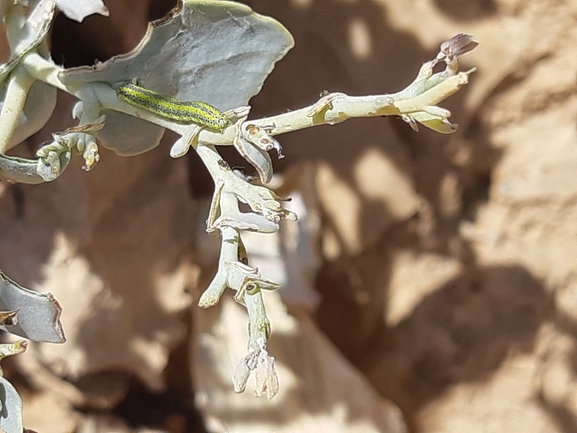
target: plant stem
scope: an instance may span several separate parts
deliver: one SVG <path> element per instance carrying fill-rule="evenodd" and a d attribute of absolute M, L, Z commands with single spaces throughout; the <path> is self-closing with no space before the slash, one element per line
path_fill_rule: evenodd
<path fill-rule="evenodd" d="M 7 89 L 3 107 L 0 116 L 0 154 L 4 154 L 9 147 L 13 135 L 24 107 L 29 90 L 34 80 L 23 67 L 18 66 L 14 71 L 9 80 L 7 85 Z"/>

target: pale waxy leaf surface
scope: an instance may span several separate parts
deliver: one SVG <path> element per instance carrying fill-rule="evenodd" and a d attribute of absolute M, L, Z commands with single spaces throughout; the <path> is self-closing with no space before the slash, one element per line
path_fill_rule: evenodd
<path fill-rule="evenodd" d="M 6 74 L 12 70 L 18 63 L 21 57 L 35 48 L 44 40 L 48 33 L 54 14 L 54 0 L 37 0 L 28 2 L 28 8 L 32 11 L 27 15 L 22 14 L 21 6 L 15 5 L 8 9 L 5 19 L 8 38 L 10 45 L 11 56 L 8 62 L 0 66 L 0 77 L 5 78 Z"/>
<path fill-rule="evenodd" d="M 65 339 L 62 326 L 59 320 L 61 312 L 61 308 L 58 303 L 50 293 L 39 293 L 23 287 L 12 280 L 0 270 L 0 310 L 12 310 L 18 312 L 18 322 L 16 325 L 2 326 L 0 328 L 12 333 L 29 339 L 35 341 L 58 343 L 63 343 Z"/>
<path fill-rule="evenodd" d="M 45 38 L 50 28 L 54 11 L 54 0 L 41 0 L 31 3 L 32 11 L 28 16 L 23 15 L 16 5 L 9 9 L 6 17 L 7 33 L 11 42 L 11 56 L 8 62 L 0 65 L 0 83 L 4 84 L 0 87 L 0 110 L 3 106 L 6 92 L 5 81 L 11 72 L 18 64 L 24 55 L 37 47 Z M 56 88 L 41 82 L 36 82 L 30 88 L 24 108 L 15 131 L 8 148 L 13 147 L 38 131 L 45 125 L 54 110 L 56 102 Z"/>
<path fill-rule="evenodd" d="M 109 16 L 109 11 L 101 0 L 55 0 L 58 8 L 69 18 L 78 22 L 82 22 L 87 16 L 94 14 L 99 14 L 105 16 Z"/>
<path fill-rule="evenodd" d="M 26 101 L 13 136 L 7 149 L 12 148 L 40 130 L 47 122 L 50 118 L 55 108 L 56 104 L 57 92 L 56 88 L 41 81 L 36 81 L 31 87 L 28 93 Z M 2 100 L 0 103 L 0 111 L 4 103 L 4 94 L 2 94 Z"/>
<path fill-rule="evenodd" d="M 0 430 L 9 433 L 23 433 L 22 408 L 22 402 L 17 392 L 11 383 L 6 380 L 5 378 L 0 376 Z"/>
<path fill-rule="evenodd" d="M 105 82 L 114 86 L 137 78 L 143 87 L 184 100 L 204 101 L 224 111 L 246 105 L 251 97 L 259 92 L 268 74 L 272 71 L 275 62 L 282 58 L 293 45 L 292 36 L 282 25 L 273 19 L 256 14 L 249 7 L 235 2 L 219 1 L 188 0 L 180 3 L 167 18 L 152 23 L 140 44 L 130 53 L 116 57 L 95 66 L 69 69 L 62 72 L 60 78 L 66 85 L 87 82 Z M 100 136 L 106 139 L 103 144 L 121 154 L 132 154 L 145 152 L 158 145 L 160 134 L 153 134 L 150 130 L 140 131 L 132 117 L 119 113 L 110 113 L 107 109 L 106 114 L 108 121 Z M 119 133 L 119 128 L 131 130 L 130 142 L 112 139 Z M 113 116 L 119 116 L 122 120 L 114 121 Z"/>

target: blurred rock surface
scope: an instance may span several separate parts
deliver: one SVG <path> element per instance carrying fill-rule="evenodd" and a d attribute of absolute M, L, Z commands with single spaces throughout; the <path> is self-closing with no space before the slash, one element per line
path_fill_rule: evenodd
<path fill-rule="evenodd" d="M 230 431 L 334 431 L 340 421 L 351 431 L 404 431 L 397 404 L 411 433 L 511 431 L 528 433 L 577 432 L 577 342 L 577 282 L 576 276 L 577 238 L 577 98 L 577 3 L 569 1 L 475 0 L 425 0 L 413 3 L 390 0 L 293 0 L 280 5 L 268 0 L 246 1 L 259 12 L 278 18 L 295 35 L 296 47 L 279 65 L 252 104 L 254 118 L 311 104 L 324 89 L 355 94 L 393 92 L 408 84 L 422 62 L 434 56 L 441 41 L 461 32 L 476 34 L 481 45 L 463 59 L 464 68 L 478 66 L 469 86 L 444 104 L 460 127 L 453 137 L 422 130 L 416 134 L 399 119 L 360 119 L 279 137 L 287 157 L 274 165 L 280 172 L 306 165 L 314 200 L 306 203 L 318 214 L 318 238 L 309 238 L 317 255 L 304 275 L 318 265 L 314 295 L 305 291 L 287 311 L 274 294 L 270 295 L 273 336 L 270 348 L 280 367 L 282 394 L 272 401 L 251 396 L 250 383 L 245 396 L 232 393 L 231 367 L 244 349 L 245 326 L 241 308 L 227 299 L 216 309 L 197 311 L 184 289 L 205 287 L 214 265 L 196 236 L 196 224 L 206 217 L 191 193 L 211 189 L 197 159 L 170 161 L 167 143 L 147 155 L 125 159 L 106 152 L 92 173 L 84 173 L 76 163 L 54 184 L 31 187 L 0 185 L 0 266 L 15 280 L 34 289 L 52 291 L 64 307 L 63 322 L 69 341 L 65 346 L 36 346 L 6 365 L 7 374 L 21 375 L 26 425 L 44 433 L 161 431 L 184 433 L 182 411 L 159 424 L 139 427 L 120 413 L 101 414 L 125 401 L 136 380 L 154 393 L 195 389 L 209 427 L 225 426 Z M 148 2 L 107 1 L 117 23 L 114 31 L 103 31 L 103 18 L 59 30 L 71 41 L 84 34 L 82 50 L 108 34 L 95 58 L 138 40 Z M 61 97 L 59 112 L 43 132 L 14 151 L 29 157 L 50 132 L 67 127 L 71 101 Z M 117 40 L 127 16 L 140 18 L 141 26 L 130 26 L 131 35 Z M 226 160 L 246 166 L 226 148 Z M 55 60 L 72 59 L 68 52 Z"/>

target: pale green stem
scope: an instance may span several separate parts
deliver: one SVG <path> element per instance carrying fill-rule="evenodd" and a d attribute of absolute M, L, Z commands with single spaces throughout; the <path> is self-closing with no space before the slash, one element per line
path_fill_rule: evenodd
<path fill-rule="evenodd" d="M 246 293 L 244 297 L 244 301 L 249 318 L 249 337 L 248 348 L 256 353 L 260 353 L 261 346 L 258 344 L 259 340 L 265 342 L 268 340 L 270 333 L 270 322 L 266 314 L 266 310 L 264 304 L 261 291 L 259 290 L 253 293 Z"/>
<path fill-rule="evenodd" d="M 272 136 L 319 125 L 338 123 L 351 118 L 409 114 L 415 112 L 420 111 L 427 106 L 433 106 L 457 92 L 467 81 L 468 73 L 460 73 L 445 80 L 421 94 L 407 99 L 398 100 L 398 95 L 403 95 L 404 91 L 397 94 L 368 96 L 352 96 L 344 95 L 335 99 L 329 108 L 319 115 L 311 116 L 307 115 L 312 106 L 270 117 L 248 122 L 261 126 L 273 126 L 269 133 Z M 205 139 L 201 132 L 200 140 Z"/>
<path fill-rule="evenodd" d="M 408 114 L 422 110 L 426 106 L 433 106 L 457 92 L 467 81 L 468 73 L 461 73 L 441 80 L 431 88 L 415 96 L 410 93 L 420 84 L 416 81 L 398 93 L 369 96 L 353 96 L 343 95 L 335 99 L 330 106 L 319 115 L 307 116 L 313 105 L 291 112 L 247 122 L 262 126 L 273 126 L 269 133 L 273 136 L 319 125 L 339 123 L 349 118 Z M 61 68 L 36 53 L 31 53 L 22 60 L 33 76 L 76 96 L 80 96 L 82 87 L 92 87 L 102 108 L 118 111 L 144 119 L 182 135 L 189 125 L 178 125 L 160 118 L 151 113 L 132 106 L 118 99 L 115 92 L 109 85 L 102 83 L 84 83 L 74 86 L 64 86 L 57 76 Z M 223 134 L 204 129 L 199 133 L 198 142 L 216 145 L 230 145 L 234 138 L 234 127 L 229 127 Z"/>
<path fill-rule="evenodd" d="M 50 60 L 43 57 L 36 52 L 32 51 L 24 56 L 21 60 L 21 65 L 26 68 L 29 74 L 38 80 L 42 81 L 68 93 L 72 93 L 67 86 L 62 83 L 58 77 L 59 73 L 64 70 L 63 68 L 58 66 Z"/>
<path fill-rule="evenodd" d="M 19 66 L 13 72 L 8 82 L 6 94 L 0 117 L 0 154 L 4 154 L 8 148 L 22 112 L 25 104 L 29 89 L 35 80 L 31 77 L 25 69 Z"/>

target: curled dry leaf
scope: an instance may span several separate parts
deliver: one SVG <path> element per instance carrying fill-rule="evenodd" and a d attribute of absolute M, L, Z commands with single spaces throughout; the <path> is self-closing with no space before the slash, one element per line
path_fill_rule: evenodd
<path fill-rule="evenodd" d="M 449 40 L 442 43 L 440 47 L 440 53 L 449 58 L 456 58 L 461 56 L 471 51 L 476 48 L 479 44 L 475 39 L 475 35 L 461 34 L 457 34 Z"/>
<path fill-rule="evenodd" d="M 18 322 L 17 311 L 0 311 L 0 325 L 16 325 Z"/>

